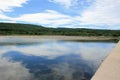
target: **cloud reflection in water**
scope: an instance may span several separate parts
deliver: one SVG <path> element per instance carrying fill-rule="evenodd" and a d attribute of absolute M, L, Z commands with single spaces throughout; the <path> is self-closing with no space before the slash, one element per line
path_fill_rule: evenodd
<path fill-rule="evenodd" d="M 0 80 L 31 80 L 32 79 L 31 75 L 32 76 L 29 72 L 30 71 L 26 68 L 19 62 L 10 61 L 9 59 L 4 58 L 0 57 Z"/>
<path fill-rule="evenodd" d="M 39 44 L 25 45 L 16 45 L 0 46 L 0 51 L 1 55 L 10 54 L 6 57 L 10 57 L 13 58 L 11 59 L 16 61 L 17 60 L 17 62 L 12 63 L 12 65 L 17 64 L 19 63 L 20 66 L 19 60 L 20 61 L 26 65 L 26 68 L 23 69 L 25 69 L 28 68 L 31 72 L 35 74 L 35 76 L 39 77 L 39 79 L 50 80 L 48 79 L 57 80 L 87 80 L 88 77 L 89 79 L 91 75 L 90 74 L 94 72 L 100 64 L 103 59 L 107 56 L 109 51 L 114 47 L 115 43 L 99 43 L 95 42 L 91 43 L 85 42 L 73 42 L 57 41 L 53 42 L 49 41 L 46 42 L 43 42 Z M 28 70 L 24 70 L 24 76 L 26 71 L 27 76 L 28 79 L 30 74 Z M 48 73 L 50 72 L 52 72 L 52 74 Z M 32 69 L 34 66 L 34 70 Z M 13 80 L 17 80 L 17 79 L 13 79 Z M 18 56 L 18 54 L 19 54 L 21 55 Z M 20 78 L 23 80 L 25 79 Z M 19 57 L 17 59 L 17 56 Z M 12 54 L 15 53 L 14 55 Z M 5 63 L 7 63 L 6 61 Z M 11 67 L 10 65 L 9 67 Z M 23 67 L 22 65 L 21 67 Z M 45 73 L 46 71 L 47 73 Z M 4 80 L 3 78 L 2 80 Z M 25 80 L 27 80 L 26 78 Z M 22 70 L 21 71 L 22 73 Z"/>

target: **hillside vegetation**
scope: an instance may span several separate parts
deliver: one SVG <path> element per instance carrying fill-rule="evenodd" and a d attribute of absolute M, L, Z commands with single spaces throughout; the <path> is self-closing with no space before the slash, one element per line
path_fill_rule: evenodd
<path fill-rule="evenodd" d="M 120 30 L 107 30 L 91 29 L 75 28 L 47 28 L 42 26 L 27 24 L 23 24 L 7 23 L 0 23 L 0 35 L 60 35 L 75 36 L 109 36 L 116 37 L 120 36 Z"/>

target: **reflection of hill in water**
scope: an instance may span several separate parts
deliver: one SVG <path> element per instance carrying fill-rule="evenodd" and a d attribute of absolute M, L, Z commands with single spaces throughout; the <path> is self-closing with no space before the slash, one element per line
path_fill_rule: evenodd
<path fill-rule="evenodd" d="M 73 54 L 66 55 L 60 56 L 54 59 L 48 59 L 47 57 L 35 56 L 30 55 L 30 56 L 22 54 L 22 53 L 14 51 L 10 51 L 12 52 L 8 52 L 3 55 L 5 57 L 9 57 L 13 60 L 15 61 L 22 62 L 23 65 L 30 70 L 30 74 L 31 72 L 35 77 L 36 79 L 34 80 L 90 80 L 91 77 L 93 73 L 92 69 L 87 64 L 87 63 L 81 59 L 79 55 Z"/>

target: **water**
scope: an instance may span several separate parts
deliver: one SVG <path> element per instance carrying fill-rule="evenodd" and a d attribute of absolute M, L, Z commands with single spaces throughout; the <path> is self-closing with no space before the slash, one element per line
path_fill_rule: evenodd
<path fill-rule="evenodd" d="M 98 68 L 101 63 L 105 58 L 111 50 L 115 45 L 117 43 L 109 42 L 88 42 L 72 41 L 52 40 L 47 40 L 21 39 L 11 39 L 7 38 L 5 39 L 1 39 L 0 42 L 0 80 L 90 80 L 90 79 Z"/>

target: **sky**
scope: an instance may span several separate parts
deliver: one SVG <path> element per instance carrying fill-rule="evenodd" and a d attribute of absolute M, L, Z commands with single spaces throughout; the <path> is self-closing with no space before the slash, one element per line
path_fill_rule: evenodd
<path fill-rule="evenodd" d="M 17 23 L 32 24 L 41 25 L 47 27 L 51 27 L 56 28 L 60 27 L 71 28 L 86 28 L 105 29 L 120 29 L 120 0 L 0 0 L 0 22 L 11 23 Z"/>

